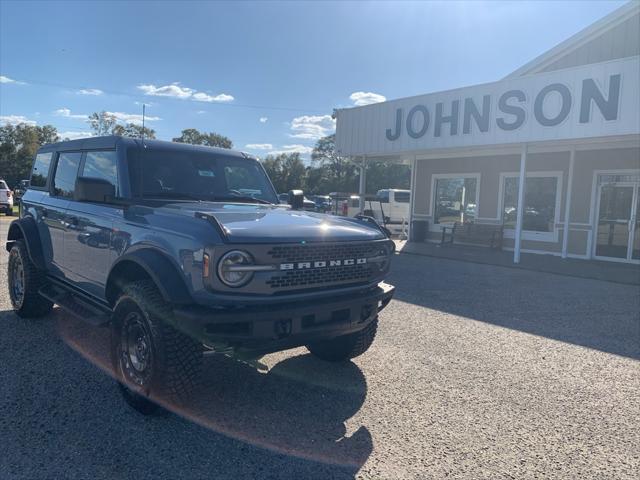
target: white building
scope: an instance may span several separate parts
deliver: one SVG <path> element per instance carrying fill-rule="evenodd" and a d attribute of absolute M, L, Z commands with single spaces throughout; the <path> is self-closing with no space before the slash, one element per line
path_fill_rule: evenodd
<path fill-rule="evenodd" d="M 442 227 L 458 221 L 504 225 L 505 247 L 514 249 L 514 261 L 519 261 L 520 251 L 575 257 L 640 263 L 640 2 L 631 2 L 555 47 L 497 82 L 396 100 L 360 107 L 337 110 L 336 144 L 340 154 L 358 159 L 409 161 L 413 166 L 412 179 L 411 220 L 428 222 L 428 241 L 439 238 Z"/>

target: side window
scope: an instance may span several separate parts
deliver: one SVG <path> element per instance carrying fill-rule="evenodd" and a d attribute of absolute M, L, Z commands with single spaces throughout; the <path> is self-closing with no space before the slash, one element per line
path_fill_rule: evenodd
<path fill-rule="evenodd" d="M 97 152 L 87 152 L 83 169 L 81 176 L 85 177 L 100 178 L 108 181 L 116 188 L 116 196 L 119 195 L 117 168 L 117 155 L 115 151 L 99 151 Z"/>
<path fill-rule="evenodd" d="M 82 155 L 82 152 L 69 152 L 67 153 L 60 153 L 58 158 L 53 185 L 53 191 L 55 196 L 69 197 L 73 196 L 78 169 Z"/>
<path fill-rule="evenodd" d="M 31 180 L 30 185 L 36 188 L 41 188 L 46 186 L 49 171 L 53 154 L 53 151 L 48 153 L 41 153 L 37 154 L 33 167 L 31 176 Z"/>
<path fill-rule="evenodd" d="M 377 194 L 378 200 L 382 203 L 389 203 L 389 191 L 379 191 Z"/>
<path fill-rule="evenodd" d="M 395 202 L 400 203 L 410 203 L 410 193 L 408 192 L 394 192 L 394 198 Z"/>

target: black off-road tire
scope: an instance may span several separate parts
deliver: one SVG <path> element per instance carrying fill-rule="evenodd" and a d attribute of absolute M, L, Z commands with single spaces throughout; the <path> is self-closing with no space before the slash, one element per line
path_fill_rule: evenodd
<path fill-rule="evenodd" d="M 30 258 L 28 254 L 24 240 L 15 240 L 9 253 L 9 257 L 7 269 L 7 282 L 11 304 L 16 314 L 23 318 L 36 318 L 41 317 L 49 313 L 53 307 L 53 303 L 41 296 L 37 291 L 47 283 L 45 272 L 37 268 Z M 23 287 L 19 289 L 20 281 Z"/>
<path fill-rule="evenodd" d="M 307 349 L 315 356 L 325 361 L 338 362 L 345 361 L 359 356 L 367 351 L 374 341 L 377 330 L 378 322 L 377 316 L 372 322 L 367 325 L 364 329 L 357 332 L 327 340 L 317 341 L 307 345 Z"/>
<path fill-rule="evenodd" d="M 203 355 L 203 349 L 201 344 L 173 327 L 174 319 L 171 307 L 162 297 L 155 285 L 149 280 L 131 282 L 123 288 L 123 292 L 115 304 L 111 332 L 111 356 L 114 369 L 122 394 L 129 405 L 143 414 L 155 413 L 159 408 L 151 399 L 159 399 L 173 403 L 181 403 L 188 399 L 198 384 L 201 376 Z M 130 322 L 138 315 L 141 326 L 150 341 L 149 349 L 151 353 L 150 369 L 143 383 L 136 383 L 135 379 L 139 379 L 130 356 L 126 355 L 124 343 L 131 337 Z"/>

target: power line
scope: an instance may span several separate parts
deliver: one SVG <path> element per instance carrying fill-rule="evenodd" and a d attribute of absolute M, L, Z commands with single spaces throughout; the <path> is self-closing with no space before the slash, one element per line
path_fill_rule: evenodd
<path fill-rule="evenodd" d="M 312 109 L 282 106 L 262 105 L 234 103 L 214 102 L 206 102 L 191 100 L 201 106 L 215 106 L 269 110 L 275 110 L 297 112 L 323 114 L 327 114 L 327 111 L 320 111 Z M 57 88 L 77 90 L 95 89 L 95 87 L 80 86 L 66 85 L 57 83 L 40 81 L 40 80 L 25 79 L 20 81 L 29 85 L 33 85 Z M 160 95 L 152 95 L 136 94 L 121 91 L 100 89 L 104 93 L 115 95 L 124 96 L 137 99 L 149 99 L 149 97 L 162 98 L 173 100 L 183 100 L 175 97 Z"/>

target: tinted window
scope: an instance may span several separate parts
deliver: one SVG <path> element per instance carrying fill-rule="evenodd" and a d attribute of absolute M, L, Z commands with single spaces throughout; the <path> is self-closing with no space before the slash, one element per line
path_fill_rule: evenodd
<path fill-rule="evenodd" d="M 82 154 L 81 152 L 73 152 L 71 153 L 61 153 L 58 159 L 53 186 L 55 195 L 66 197 L 71 197 L 73 194 L 79 165 Z"/>
<path fill-rule="evenodd" d="M 240 158 L 188 149 L 155 149 L 151 148 L 141 151 L 136 147 L 127 150 L 129 173 L 134 194 L 139 195 L 142 186 L 142 195 L 149 198 L 165 198 L 211 200 L 231 200 L 235 197 L 250 197 L 278 204 L 278 199 L 266 174 L 257 160 Z"/>
<path fill-rule="evenodd" d="M 389 203 L 389 191 L 378 191 L 377 196 L 378 200 L 382 203 Z"/>
<path fill-rule="evenodd" d="M 98 178 L 109 181 L 116 189 L 116 195 L 118 195 L 117 155 L 115 151 L 104 151 L 100 152 L 87 152 L 83 169 L 82 176 L 87 177 Z"/>
<path fill-rule="evenodd" d="M 32 172 L 31 181 L 31 186 L 36 187 L 45 187 L 46 185 L 53 152 L 47 153 L 41 153 L 37 155 L 34 164 Z"/>
<path fill-rule="evenodd" d="M 443 178 L 436 181 L 435 206 L 434 223 L 472 222 L 475 218 L 476 214 L 476 205 L 475 201 L 476 197 L 477 180 L 474 178 Z"/>
<path fill-rule="evenodd" d="M 401 203 L 409 203 L 410 201 L 410 193 L 408 192 L 395 192 L 394 194 L 394 198 L 396 202 Z"/>
<path fill-rule="evenodd" d="M 523 216 L 523 231 L 554 232 L 557 185 L 557 177 L 526 177 Z M 504 201 L 503 220 L 505 228 L 515 228 L 517 216 L 517 206 L 519 183 L 518 177 L 506 177 L 504 183 Z"/>

